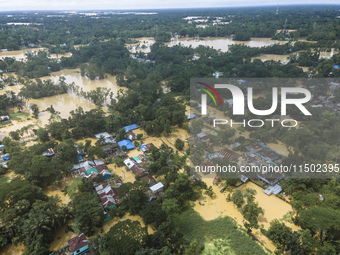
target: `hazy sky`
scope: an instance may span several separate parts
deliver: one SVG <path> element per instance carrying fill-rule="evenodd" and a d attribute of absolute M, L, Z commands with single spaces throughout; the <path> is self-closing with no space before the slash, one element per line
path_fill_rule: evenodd
<path fill-rule="evenodd" d="M 317 0 L 261 0 L 211 0 L 213 1 L 205 0 L 174 0 L 170 1 L 158 0 L 110 0 L 55 0 L 57 1 L 49 0 L 0 0 L 0 11 L 15 10 L 95 10 L 93 9 L 99 10 L 108 9 L 112 10 L 131 9 L 152 9 L 175 8 L 188 8 L 211 7 L 249 6 L 270 5 L 308 4 L 339 4 L 339 0 L 327 0 L 323 1 Z"/>

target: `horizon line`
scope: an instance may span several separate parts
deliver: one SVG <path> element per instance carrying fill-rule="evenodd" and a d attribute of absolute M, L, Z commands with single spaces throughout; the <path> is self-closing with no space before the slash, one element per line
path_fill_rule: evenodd
<path fill-rule="evenodd" d="M 250 5 L 228 6 L 218 6 L 196 7 L 165 7 L 151 8 L 143 9 L 145 8 L 129 9 L 95 9 L 91 8 L 87 9 L 21 9 L 16 9 L 0 10 L 0 13 L 9 12 L 13 11 L 14 12 L 25 12 L 48 11 L 57 12 L 88 11 L 98 12 L 107 11 L 130 11 L 128 12 L 137 11 L 155 11 L 160 10 L 158 11 L 169 10 L 192 10 L 205 9 L 238 8 L 250 8 L 259 7 L 257 8 L 264 7 L 283 7 L 304 6 L 308 7 L 317 6 L 339 6 L 340 8 L 340 4 L 328 3 L 320 4 L 308 3 L 310 4 L 295 3 L 297 4 L 291 3 L 293 4 L 272 4 L 254 5 Z"/>

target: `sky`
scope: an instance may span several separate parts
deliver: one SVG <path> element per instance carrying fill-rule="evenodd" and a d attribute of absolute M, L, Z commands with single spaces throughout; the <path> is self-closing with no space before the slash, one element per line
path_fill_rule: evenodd
<path fill-rule="evenodd" d="M 0 0 L 0 11 L 31 10 L 106 10 L 149 9 L 185 8 L 219 7 L 251 6 L 275 5 L 306 4 L 306 5 L 313 4 L 339 4 L 339 0 L 327 0 L 323 1 L 317 0 L 245 0 L 211 0 L 213 1 L 205 0 L 177 0 L 167 1 L 161 0 L 117 0 L 53 0 Z"/>

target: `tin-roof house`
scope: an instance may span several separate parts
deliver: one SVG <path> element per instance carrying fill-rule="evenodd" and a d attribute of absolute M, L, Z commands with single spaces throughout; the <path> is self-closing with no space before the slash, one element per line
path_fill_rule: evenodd
<path fill-rule="evenodd" d="M 155 194 L 160 192 L 163 191 L 164 185 L 160 182 L 150 187 L 150 190 Z"/>
<path fill-rule="evenodd" d="M 73 238 L 68 241 L 72 255 L 90 255 L 90 249 L 89 251 L 88 241 L 84 234 L 83 233 Z"/>

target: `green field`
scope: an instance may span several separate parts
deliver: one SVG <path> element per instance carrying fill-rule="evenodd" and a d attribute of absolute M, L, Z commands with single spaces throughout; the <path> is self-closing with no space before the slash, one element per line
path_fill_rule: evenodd
<path fill-rule="evenodd" d="M 206 221 L 195 211 L 191 207 L 182 212 L 175 221 L 175 225 L 184 236 L 185 239 L 189 242 L 196 240 L 200 244 L 204 243 L 205 247 L 204 254 L 242 254 L 246 255 L 249 254 L 256 255 L 269 254 L 263 250 L 266 250 L 259 243 L 247 236 L 244 229 L 238 227 L 236 222 L 231 217 L 220 217 L 214 220 Z"/>
<path fill-rule="evenodd" d="M 18 113 L 13 113 L 9 115 L 10 119 L 11 120 L 20 121 L 26 119 L 30 116 L 30 113 L 24 112 L 16 112 Z"/>
<path fill-rule="evenodd" d="M 3 177 L 0 177 L 0 185 L 3 185 L 4 183 L 8 182 L 9 178 L 10 177 L 5 176 L 1 176 Z"/>

